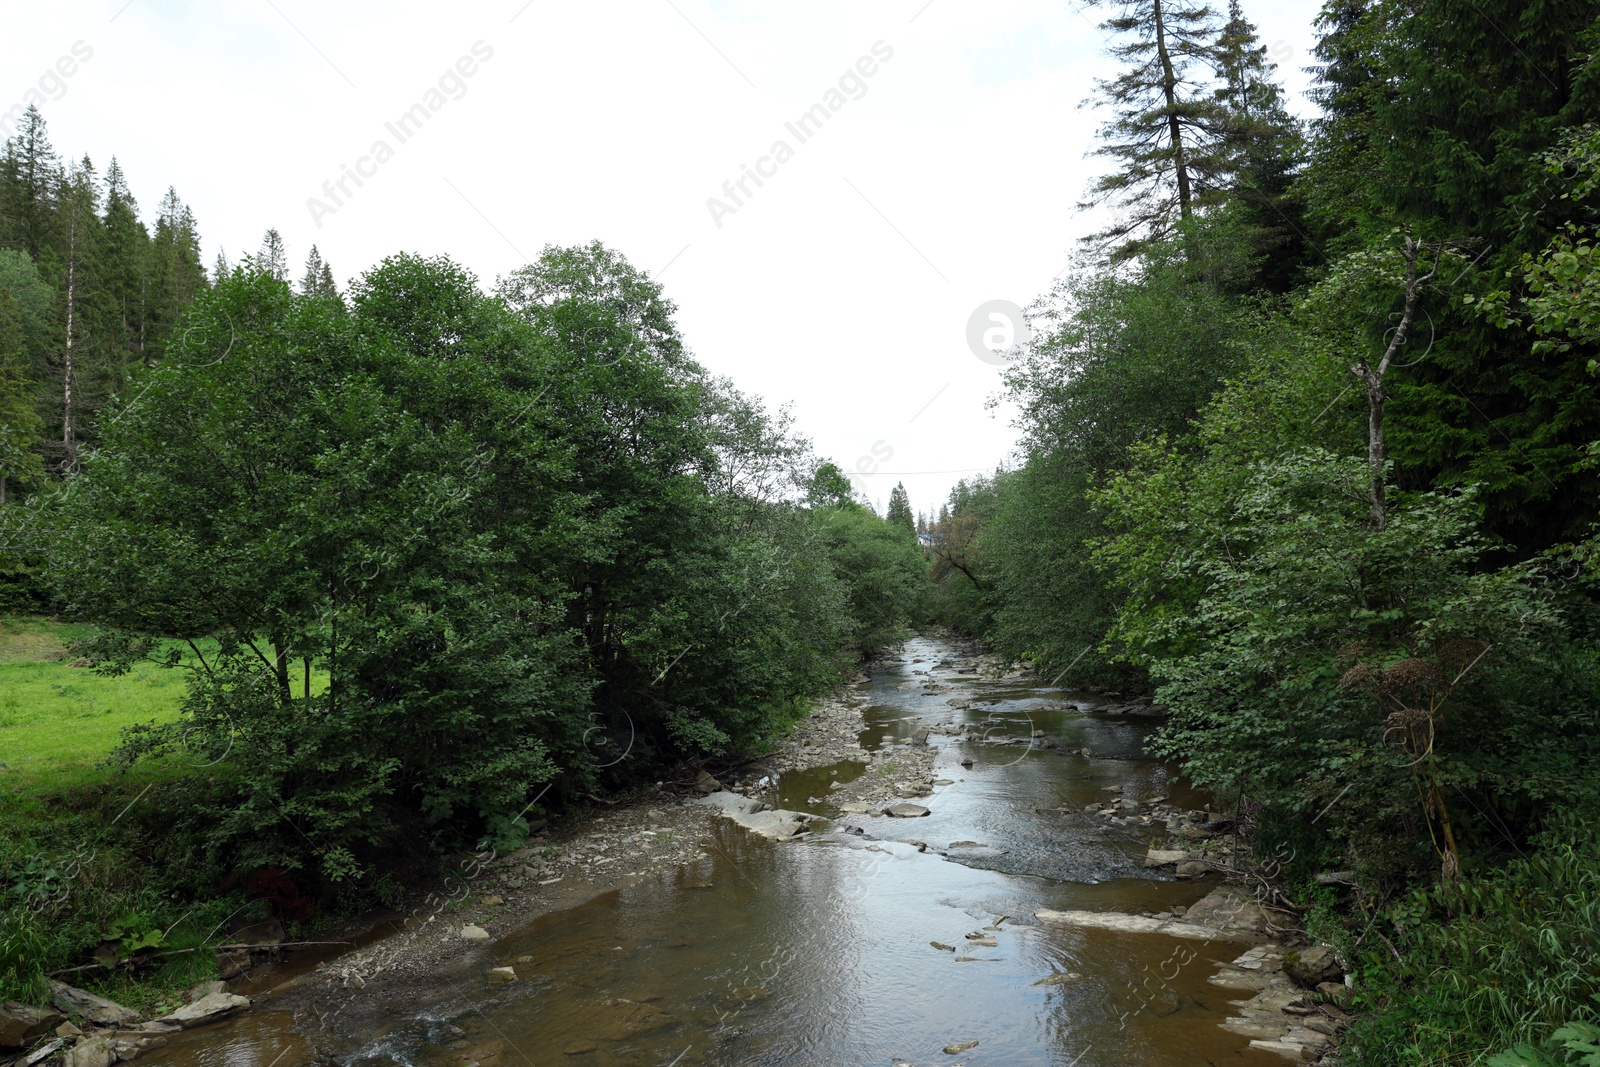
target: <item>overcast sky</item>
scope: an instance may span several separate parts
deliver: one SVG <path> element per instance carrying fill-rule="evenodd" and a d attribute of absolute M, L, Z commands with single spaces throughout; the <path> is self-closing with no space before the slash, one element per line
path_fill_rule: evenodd
<path fill-rule="evenodd" d="M 806 4 L 728 0 L 491 0 L 459 4 L 298 0 L 57 2 L 8 6 L 0 49 L 2 110 L 39 91 L 58 153 L 122 163 L 147 222 L 169 183 L 197 214 L 208 267 L 220 246 L 236 261 L 273 225 L 284 235 L 296 271 L 315 242 L 342 283 L 396 250 L 452 256 L 489 284 L 549 245 L 601 240 L 659 279 L 679 308 L 679 327 L 702 363 L 773 405 L 792 403 L 802 429 L 881 505 L 900 479 L 918 510 L 935 508 L 958 478 L 1006 459 L 1016 438 L 1007 408 L 988 409 L 1001 373 L 972 354 L 965 337 L 974 310 L 992 299 L 1027 305 L 1069 264 L 1078 238 L 1096 226 L 1074 207 L 1101 164 L 1086 157 L 1098 119 L 1079 105 L 1110 72 L 1096 13 L 1059 0 L 807 0 Z M 1301 114 L 1317 0 L 1244 0 Z M 829 118 L 798 121 L 820 103 Z"/>

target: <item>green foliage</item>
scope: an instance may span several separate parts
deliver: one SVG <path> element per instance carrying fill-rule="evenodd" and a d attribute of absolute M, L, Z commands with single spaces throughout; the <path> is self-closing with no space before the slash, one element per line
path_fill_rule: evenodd
<path fill-rule="evenodd" d="M 1552 819 L 1549 828 L 1534 839 L 1531 853 L 1453 885 L 1418 891 L 1383 917 L 1405 959 L 1398 966 L 1382 944 L 1368 955 L 1372 987 L 1366 999 L 1385 1006 L 1360 1020 L 1350 1036 L 1351 1062 L 1357 1065 L 1459 1063 L 1516 1064 L 1583 1063 L 1567 1054 L 1580 1052 L 1600 1021 L 1594 960 L 1600 949 L 1600 841 L 1593 817 L 1575 812 Z M 1514 1043 L 1512 1051 L 1491 1058 L 1489 1054 Z M 1553 1042 L 1542 1039 L 1558 1026 Z"/>
<path fill-rule="evenodd" d="M 658 288 L 614 253 L 599 246 L 550 250 L 490 298 L 451 262 L 397 256 L 355 281 L 349 308 L 323 294 L 297 295 L 268 271 L 239 269 L 198 298 L 181 332 L 76 476 L 33 509 L 54 584 L 74 614 L 106 628 L 90 651 L 103 673 L 118 675 L 143 660 L 192 669 L 179 720 L 134 727 L 120 755 L 128 761 L 172 755 L 237 774 L 239 789 L 204 804 L 209 855 L 233 866 L 305 869 L 314 880 L 350 884 L 398 840 L 516 842 L 529 806 L 648 774 L 659 760 L 756 746 L 804 700 L 830 684 L 855 654 L 876 651 L 918 613 L 924 562 L 906 533 L 858 507 L 795 509 L 807 450 L 755 404 L 706 376 L 687 355 Z"/>

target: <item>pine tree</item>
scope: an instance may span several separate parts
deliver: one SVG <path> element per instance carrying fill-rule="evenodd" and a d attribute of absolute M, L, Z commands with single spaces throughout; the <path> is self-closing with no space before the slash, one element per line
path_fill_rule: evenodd
<path fill-rule="evenodd" d="M 192 302 L 206 283 L 205 272 L 200 260 L 199 237 L 192 213 L 170 186 L 161 202 L 154 235 L 151 242 L 149 339 L 146 356 L 147 362 L 157 360 L 164 352 L 179 313 Z"/>
<path fill-rule="evenodd" d="M 61 162 L 51 146 L 43 116 L 34 105 L 29 105 L 17 134 L 7 141 L 3 171 L 4 181 L 0 183 L 0 215 L 6 223 L 0 237 L 8 247 L 20 247 L 36 260 L 51 241 L 55 214 L 54 192 L 62 177 Z"/>
<path fill-rule="evenodd" d="M 302 296 L 313 298 L 325 298 L 337 301 L 339 296 L 331 271 L 330 265 L 323 260 L 317 247 L 313 245 L 307 260 L 304 274 L 300 283 L 300 292 Z"/>
<path fill-rule="evenodd" d="M 147 331 L 149 312 L 149 279 L 150 237 L 144 225 L 139 219 L 137 205 L 118 162 L 113 156 L 104 178 L 105 195 L 103 221 L 105 239 L 103 243 L 99 273 L 104 282 L 106 298 L 115 309 L 119 322 L 119 336 L 117 340 L 119 372 L 135 362 L 147 361 Z"/>
<path fill-rule="evenodd" d="M 908 495 L 903 483 L 897 483 L 891 493 L 885 517 L 890 524 L 901 526 L 909 533 L 916 533 L 913 511 L 909 503 Z"/>
<path fill-rule="evenodd" d="M 1219 86 L 1214 93 L 1223 110 L 1222 139 L 1227 156 L 1223 181 L 1241 219 L 1249 229 L 1254 252 L 1266 254 L 1266 263 L 1254 281 L 1255 285 L 1282 293 L 1294 282 L 1295 268 L 1307 253 L 1299 221 L 1302 211 L 1290 188 L 1306 144 L 1299 124 L 1283 105 L 1282 91 L 1272 77 L 1276 67 L 1267 58 L 1267 48 L 1259 42 L 1256 28 L 1244 15 L 1239 0 L 1230 0 L 1228 20 L 1218 37 L 1215 51 Z"/>
<path fill-rule="evenodd" d="M 287 283 L 289 279 L 289 272 L 286 249 L 280 234 L 275 228 L 271 228 L 265 234 L 256 258 L 256 267 L 278 281 Z"/>
<path fill-rule="evenodd" d="M 1110 53 L 1127 68 L 1116 79 L 1098 82 L 1102 100 L 1115 110 L 1115 116 L 1102 126 L 1099 137 L 1104 142 L 1093 154 L 1116 160 L 1118 169 L 1094 182 L 1085 208 L 1113 202 L 1125 212 L 1123 218 L 1085 240 L 1121 259 L 1136 254 L 1145 243 L 1166 238 L 1225 187 L 1228 169 L 1227 116 L 1211 87 L 1211 75 L 1218 67 L 1216 14 L 1207 6 L 1186 0 L 1118 0 L 1119 13 L 1101 23 L 1103 30 L 1133 39 L 1110 47 Z"/>
<path fill-rule="evenodd" d="M 233 269 L 232 265 L 228 259 L 224 248 L 220 247 L 213 266 L 212 277 L 212 283 L 216 284 L 224 280 L 231 275 Z"/>

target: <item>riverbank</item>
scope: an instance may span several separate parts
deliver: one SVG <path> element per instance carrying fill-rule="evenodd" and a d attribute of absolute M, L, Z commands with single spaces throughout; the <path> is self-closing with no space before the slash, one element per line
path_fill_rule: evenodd
<path fill-rule="evenodd" d="M 357 946 L 291 951 L 276 968 L 239 977 L 229 990 L 253 997 L 251 1012 L 206 1033 L 182 1035 L 147 1058 L 153 1065 L 200 1067 L 221 1056 L 242 1067 L 265 1067 L 276 1060 L 494 1067 L 569 1051 L 595 1065 L 661 1063 L 817 1062 L 889 1055 L 914 1064 L 978 1040 L 965 1062 L 1012 1066 L 1083 1056 L 1081 1064 L 1192 1064 L 1192 1052 L 1267 1067 L 1284 1059 L 1221 1027 L 1247 998 L 1212 981 L 1260 938 L 1186 941 L 1165 924 L 1204 909 L 1219 885 L 1214 871 L 1180 879 L 1174 869 L 1147 864 L 1152 832 L 1195 812 L 1197 798 L 1141 751 L 1149 723 L 1099 711 L 1106 697 L 1044 688 L 950 641 L 918 638 L 817 706 L 769 757 L 736 766 L 713 765 L 537 832 L 528 847 L 508 857 L 469 857 L 461 876 L 336 936 Z M 779 834 L 752 834 L 701 801 L 768 807 Z M 852 1005 L 851 1015 L 823 1024 L 838 1003 Z M 1085 924 L 1058 921 L 1073 912 L 1096 917 Z M 1256 954 L 1256 969 L 1270 972 L 1272 958 Z"/>

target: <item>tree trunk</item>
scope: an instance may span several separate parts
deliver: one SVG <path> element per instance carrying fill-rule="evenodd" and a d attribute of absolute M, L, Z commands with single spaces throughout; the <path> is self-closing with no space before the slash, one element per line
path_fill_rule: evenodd
<path fill-rule="evenodd" d="M 1370 523 L 1373 530 L 1380 531 L 1386 527 L 1386 510 L 1384 419 L 1386 398 L 1383 392 L 1384 380 L 1394 358 L 1406 343 L 1414 316 L 1418 297 L 1423 287 L 1436 273 L 1440 256 L 1436 255 L 1434 266 L 1424 275 L 1419 276 L 1417 272 L 1419 254 L 1424 247 L 1421 241 L 1408 236 L 1403 240 L 1402 251 L 1405 267 L 1404 304 L 1399 323 L 1378 365 L 1374 369 L 1363 359 L 1358 359 L 1349 369 L 1366 386 L 1369 402 L 1369 465 L 1371 469 L 1370 497 L 1371 501 Z"/>
<path fill-rule="evenodd" d="M 1153 0 L 1153 7 L 1156 49 L 1162 72 L 1162 85 L 1167 112 L 1167 119 L 1177 182 L 1181 218 L 1187 221 L 1191 216 L 1192 195 L 1177 107 L 1177 78 L 1167 46 L 1162 0 Z"/>
<path fill-rule="evenodd" d="M 73 429 L 73 382 L 75 371 L 73 341 L 76 278 L 75 273 L 76 243 L 76 217 L 69 225 L 69 245 L 67 266 L 66 321 L 63 373 L 63 471 L 70 473 L 75 465 L 76 444 Z"/>

